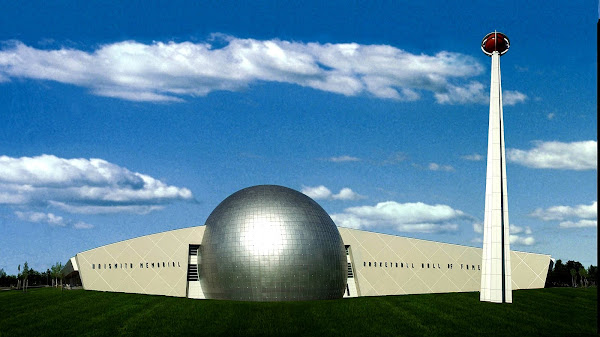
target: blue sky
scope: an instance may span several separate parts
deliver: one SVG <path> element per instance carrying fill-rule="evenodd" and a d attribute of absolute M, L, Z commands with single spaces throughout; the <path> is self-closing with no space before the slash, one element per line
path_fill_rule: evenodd
<path fill-rule="evenodd" d="M 142 235 L 202 224 L 219 202 L 237 190 L 257 184 L 279 184 L 305 192 L 322 205 L 338 225 L 471 246 L 481 246 L 485 186 L 490 60 L 478 47 L 484 35 L 496 29 L 511 38 L 511 50 L 501 59 L 512 249 L 540 253 L 596 265 L 597 214 L 596 5 L 589 2 L 526 4 L 517 1 L 497 3 L 445 2 L 342 2 L 312 3 L 219 1 L 209 4 L 169 1 L 160 5 L 134 1 L 115 7 L 99 2 L 30 3 L 28 7 L 5 1 L 0 12 L 0 268 L 13 274 L 24 261 L 41 271 L 84 250 Z"/>

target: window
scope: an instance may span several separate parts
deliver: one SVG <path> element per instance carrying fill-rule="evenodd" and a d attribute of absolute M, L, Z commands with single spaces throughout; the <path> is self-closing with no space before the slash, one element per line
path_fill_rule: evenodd
<path fill-rule="evenodd" d="M 95 269 L 95 264 L 92 264 L 92 269 Z"/>
<path fill-rule="evenodd" d="M 144 267 L 142 262 L 141 264 L 140 262 L 140 268 L 143 268 Z"/>
<path fill-rule="evenodd" d="M 132 270 L 133 266 L 132 263 L 130 263 L 130 267 Z"/>
<path fill-rule="evenodd" d="M 396 268 L 398 267 L 398 263 L 395 264 Z"/>
<path fill-rule="evenodd" d="M 102 269 L 101 266 L 101 264 L 98 264 L 98 269 Z"/>
<path fill-rule="evenodd" d="M 478 265 L 478 270 L 480 270 L 480 265 Z"/>
<path fill-rule="evenodd" d="M 403 263 L 401 263 L 401 268 L 403 268 Z"/>
<path fill-rule="evenodd" d="M 154 263 L 151 263 L 151 267 L 154 268 Z"/>
<path fill-rule="evenodd" d="M 366 262 L 365 260 L 364 265 L 366 268 Z"/>
<path fill-rule="evenodd" d="M 452 264 L 448 264 L 448 269 L 452 269 Z"/>
<path fill-rule="evenodd" d="M 430 264 L 428 262 L 427 264 L 427 268 L 430 268 Z"/>
<path fill-rule="evenodd" d="M 161 262 L 157 263 L 157 267 L 161 268 L 160 267 L 160 263 Z"/>
<path fill-rule="evenodd" d="M 463 264 L 461 264 L 461 269 L 463 269 Z"/>
<path fill-rule="evenodd" d="M 106 267 L 106 264 L 104 264 L 104 269 L 108 269 Z"/>
<path fill-rule="evenodd" d="M 111 268 L 112 270 L 111 264 L 108 264 L 110 270 Z"/>
<path fill-rule="evenodd" d="M 382 262 L 380 262 L 379 265 L 379 267 L 382 267 Z"/>
<path fill-rule="evenodd" d="M 475 271 L 474 265 L 471 266 L 473 271 L 474 269 Z"/>
<path fill-rule="evenodd" d="M 424 263 L 422 263 L 422 268 L 424 268 Z"/>
<path fill-rule="evenodd" d="M 373 263 L 369 262 L 369 267 L 373 266 L 371 264 Z"/>
<path fill-rule="evenodd" d="M 165 262 L 163 262 L 163 267 L 165 267 Z"/>
<path fill-rule="evenodd" d="M 468 271 L 469 269 L 469 265 L 467 263 L 466 268 Z"/>
<path fill-rule="evenodd" d="M 150 268 L 148 266 L 148 263 L 146 263 L 146 268 Z"/>
<path fill-rule="evenodd" d="M 385 267 L 388 267 L 388 263 L 386 261 L 385 263 Z"/>

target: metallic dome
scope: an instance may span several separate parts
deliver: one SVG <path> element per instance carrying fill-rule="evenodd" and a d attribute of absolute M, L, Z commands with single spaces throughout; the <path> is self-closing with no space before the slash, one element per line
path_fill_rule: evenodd
<path fill-rule="evenodd" d="M 503 55 L 507 52 L 510 47 L 510 41 L 506 35 L 502 33 L 498 32 L 493 32 L 486 35 L 483 39 L 481 45 L 481 49 L 486 55 L 491 56 L 494 52 L 498 52 L 500 56 Z"/>
<path fill-rule="evenodd" d="M 270 185 L 260 185 L 243 189 L 233 194 L 220 203 L 207 219 L 201 249 L 201 260 L 199 264 L 201 286 L 206 298 L 217 299 L 259 301 L 277 301 L 331 299 L 343 297 L 347 281 L 347 265 L 344 244 L 337 228 L 327 213 L 314 200 L 299 192 L 282 186 Z"/>

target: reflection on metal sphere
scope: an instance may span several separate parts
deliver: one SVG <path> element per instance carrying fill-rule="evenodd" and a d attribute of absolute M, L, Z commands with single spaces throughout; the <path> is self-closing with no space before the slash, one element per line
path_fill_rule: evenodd
<path fill-rule="evenodd" d="M 495 50 L 501 55 L 506 53 L 510 47 L 510 42 L 508 38 L 503 33 L 497 32 L 493 32 L 488 34 L 483 38 L 481 46 L 482 51 L 487 55 L 491 56 Z"/>
<path fill-rule="evenodd" d="M 200 281 L 206 298 L 217 299 L 259 301 L 280 301 L 342 298 L 346 287 L 347 277 L 347 265 L 344 244 L 337 228 L 327 213 L 314 201 L 306 195 L 286 187 L 271 185 L 260 185 L 243 189 L 231 195 L 218 205 L 208 218 L 201 248 Z"/>

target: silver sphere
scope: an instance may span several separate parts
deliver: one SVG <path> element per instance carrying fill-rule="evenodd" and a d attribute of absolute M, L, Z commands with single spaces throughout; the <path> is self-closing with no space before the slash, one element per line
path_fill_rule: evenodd
<path fill-rule="evenodd" d="M 201 285 L 206 298 L 249 301 L 278 301 L 332 299 L 343 297 L 347 281 L 347 264 L 344 244 L 337 228 L 327 213 L 314 200 L 299 192 L 282 186 L 270 185 L 260 185 L 243 189 L 231 195 L 218 205 L 206 221 L 206 227 L 202 242 L 199 265 Z"/>

